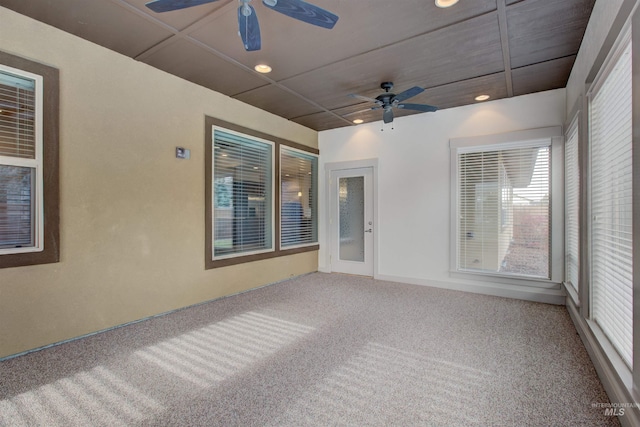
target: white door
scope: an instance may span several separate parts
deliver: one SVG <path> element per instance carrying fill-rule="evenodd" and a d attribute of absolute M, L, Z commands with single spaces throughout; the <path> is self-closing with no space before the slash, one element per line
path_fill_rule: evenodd
<path fill-rule="evenodd" d="M 373 262 L 374 229 L 373 206 L 373 167 L 352 169 L 336 170 L 331 172 L 331 216 L 330 220 L 331 234 L 331 270 L 337 272 L 368 276 L 373 276 L 374 271 Z"/>

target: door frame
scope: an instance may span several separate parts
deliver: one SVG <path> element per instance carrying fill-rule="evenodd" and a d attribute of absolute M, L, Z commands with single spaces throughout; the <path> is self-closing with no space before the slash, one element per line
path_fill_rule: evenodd
<path fill-rule="evenodd" d="M 378 200 L 378 158 L 373 158 L 353 161 L 325 163 L 324 168 L 325 176 L 324 183 L 325 193 L 324 197 L 325 213 L 324 225 L 325 233 L 325 258 L 326 272 L 333 272 L 332 261 L 339 254 L 333 254 L 333 236 L 332 223 L 330 225 L 332 204 L 331 177 L 333 172 L 353 169 L 368 168 L 372 168 L 373 222 L 373 278 L 377 279 L 379 274 L 378 269 L 378 245 L 379 239 Z"/>

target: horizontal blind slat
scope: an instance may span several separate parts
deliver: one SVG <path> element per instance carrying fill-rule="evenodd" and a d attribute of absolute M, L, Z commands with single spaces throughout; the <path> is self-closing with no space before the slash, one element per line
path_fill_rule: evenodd
<path fill-rule="evenodd" d="M 529 275 L 536 277 L 548 277 L 549 235 L 549 183 L 550 175 L 549 148 L 538 143 L 534 146 L 517 147 L 510 143 L 509 149 L 483 151 L 478 149 L 458 153 L 458 179 L 459 183 L 458 202 L 459 211 L 458 268 L 467 271 L 488 271 L 509 274 Z"/>
<path fill-rule="evenodd" d="M 590 100 L 591 165 L 591 212 L 592 216 L 591 239 L 592 310 L 594 319 L 628 365 L 632 366 L 632 284 L 633 280 L 632 257 L 632 217 L 631 106 L 631 62 L 630 43 L 620 54 L 610 72 Z"/>
<path fill-rule="evenodd" d="M 215 257 L 258 251 L 272 248 L 271 234 L 272 200 L 272 148 L 270 144 L 239 135 L 215 129 L 213 133 L 213 202 L 214 206 L 213 219 L 214 225 L 213 235 L 214 245 L 213 252 Z"/>
<path fill-rule="evenodd" d="M 280 209 L 281 217 L 281 247 L 286 247 L 313 243 L 317 242 L 317 227 L 316 200 L 317 186 L 315 177 L 317 172 L 317 157 L 312 155 L 283 147 L 281 151 L 281 205 Z"/>

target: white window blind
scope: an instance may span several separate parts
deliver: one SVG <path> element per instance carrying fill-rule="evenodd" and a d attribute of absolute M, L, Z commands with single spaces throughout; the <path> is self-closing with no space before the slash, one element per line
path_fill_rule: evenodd
<path fill-rule="evenodd" d="M 579 288 L 579 231 L 580 227 L 579 220 L 579 176 L 578 147 L 579 141 L 578 136 L 579 120 L 577 116 L 570 125 L 565 138 L 565 282 L 577 292 Z"/>
<path fill-rule="evenodd" d="M 549 261 L 550 245 L 550 140 L 504 144 L 500 147 L 474 147 L 458 150 L 458 236 L 457 267 L 459 271 L 490 273 L 513 276 L 521 276 L 546 279 L 550 277 Z"/>
<path fill-rule="evenodd" d="M 273 200 L 272 144 L 246 136 L 216 128 L 213 133 L 213 221 L 213 259 L 237 255 L 268 251 L 273 249 L 272 236 Z"/>
<path fill-rule="evenodd" d="M 37 247 L 38 210 L 37 183 L 40 160 L 37 150 L 38 142 L 36 127 L 37 122 L 36 111 L 36 80 L 28 76 L 11 72 L 3 67 L 0 71 L 0 253 L 12 253 L 21 248 L 33 248 Z"/>
<path fill-rule="evenodd" d="M 294 246 L 316 243 L 317 239 L 317 156 L 282 146 L 280 159 L 281 197 L 281 244 L 282 248 Z"/>
<path fill-rule="evenodd" d="M 590 168 L 591 200 L 590 204 L 591 222 L 591 275 L 592 317 L 628 365 L 632 366 L 633 343 L 632 244 L 632 86 L 631 43 L 630 39 L 622 45 L 603 78 L 599 79 L 590 98 Z"/>
<path fill-rule="evenodd" d="M 0 71 L 0 156 L 5 156 L 34 159 L 36 142 L 35 135 L 35 80 Z"/>

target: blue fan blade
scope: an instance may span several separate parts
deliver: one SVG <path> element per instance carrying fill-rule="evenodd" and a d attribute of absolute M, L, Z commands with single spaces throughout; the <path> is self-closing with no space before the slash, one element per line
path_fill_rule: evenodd
<path fill-rule="evenodd" d="M 413 110 L 427 112 L 434 112 L 438 110 L 438 108 L 434 106 L 423 104 L 412 104 L 405 103 L 397 105 L 397 108 Z"/>
<path fill-rule="evenodd" d="M 247 4 L 246 7 L 248 7 L 251 12 L 249 16 L 244 16 L 243 11 L 244 6 L 240 6 L 238 9 L 239 32 L 243 42 L 246 51 L 256 51 L 261 49 L 261 40 L 259 24 L 257 16 L 253 7 Z"/>
<path fill-rule="evenodd" d="M 393 112 L 391 108 L 387 108 L 383 113 L 383 121 L 385 124 L 388 123 L 392 122 L 394 118 Z"/>
<path fill-rule="evenodd" d="M 276 5 L 270 6 L 267 1 L 263 0 L 263 4 L 271 9 L 298 20 L 314 25 L 329 29 L 332 29 L 338 20 L 338 16 L 324 9 L 301 0 L 277 0 Z"/>
<path fill-rule="evenodd" d="M 145 4 L 146 7 L 157 13 L 170 11 L 182 9 L 200 5 L 210 3 L 218 0 L 155 0 Z"/>
<path fill-rule="evenodd" d="M 395 96 L 394 101 L 401 102 L 404 100 L 408 99 L 421 93 L 425 90 L 424 89 L 417 86 L 415 86 L 405 91 L 400 93 Z"/>

